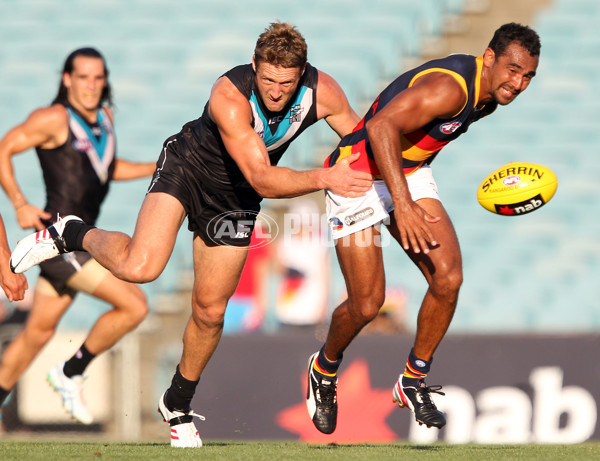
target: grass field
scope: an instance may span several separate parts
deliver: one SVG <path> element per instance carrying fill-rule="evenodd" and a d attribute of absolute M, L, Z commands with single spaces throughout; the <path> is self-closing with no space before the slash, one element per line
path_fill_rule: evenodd
<path fill-rule="evenodd" d="M 483 460 L 487 461 L 504 460 L 584 461 L 600 459 L 600 442 L 593 442 L 575 445 L 447 445 L 443 444 L 419 445 L 406 443 L 384 444 L 327 445 L 307 444 L 291 442 L 209 442 L 201 449 L 173 449 L 168 444 L 150 443 L 89 443 L 55 442 L 24 442 L 0 441 L 0 460 L 5 461 L 14 460 L 43 461 L 60 460 L 168 460 L 172 459 L 183 460 L 193 459 L 212 460 L 320 460 L 328 461 L 345 460 L 388 460 L 414 459 L 420 461 L 434 460 L 455 461 Z"/>

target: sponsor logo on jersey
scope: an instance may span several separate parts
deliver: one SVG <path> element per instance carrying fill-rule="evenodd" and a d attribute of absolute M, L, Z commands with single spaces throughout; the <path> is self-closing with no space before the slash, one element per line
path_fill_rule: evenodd
<path fill-rule="evenodd" d="M 343 223 L 339 218 L 335 217 L 329 219 L 329 224 L 332 230 L 339 230 L 343 228 Z"/>
<path fill-rule="evenodd" d="M 301 117 L 303 109 L 301 105 L 298 104 L 290 108 L 290 113 L 289 117 L 285 117 L 284 115 L 280 115 L 272 117 L 268 120 L 268 124 L 271 125 L 277 124 L 281 122 L 287 118 L 290 125 L 296 122 L 302 122 L 302 117 Z"/>
<path fill-rule="evenodd" d="M 344 219 L 344 223 L 349 226 L 353 225 L 356 223 L 368 218 L 374 214 L 374 208 L 369 207 L 355 213 L 352 215 L 348 216 Z"/>
<path fill-rule="evenodd" d="M 454 122 L 449 122 L 441 125 L 440 127 L 440 131 L 445 134 L 450 134 L 456 131 L 462 124 L 462 122 L 456 121 L 452 121 Z"/>
<path fill-rule="evenodd" d="M 88 139 L 77 139 L 73 141 L 73 147 L 78 151 L 86 153 L 92 148 L 92 144 L 90 140 Z"/>
<path fill-rule="evenodd" d="M 534 197 L 528 200 L 521 202 L 513 204 L 503 205 L 495 205 L 496 210 L 498 214 L 505 215 L 520 215 L 528 213 L 533 211 L 542 206 L 545 202 L 540 193 Z"/>
<path fill-rule="evenodd" d="M 302 106 L 300 104 L 293 106 L 290 110 L 290 114 L 289 121 L 290 125 L 294 123 L 295 122 L 301 122 L 302 120 L 301 116 L 302 112 Z"/>

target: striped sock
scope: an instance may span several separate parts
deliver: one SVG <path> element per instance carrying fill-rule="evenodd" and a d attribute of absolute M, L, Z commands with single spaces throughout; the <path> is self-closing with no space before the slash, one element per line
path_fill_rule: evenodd
<path fill-rule="evenodd" d="M 315 361 L 313 366 L 314 370 L 322 375 L 330 377 L 334 377 L 335 376 L 340 365 L 341 365 L 342 357 L 340 357 L 337 361 L 333 362 L 329 361 L 326 357 L 324 353 L 324 345 L 320 351 Z"/>
<path fill-rule="evenodd" d="M 413 349 L 411 349 L 402 379 L 402 385 L 405 387 L 414 387 L 418 386 L 420 380 L 424 379 L 428 375 L 433 358 L 431 360 L 427 361 L 420 359 L 414 355 Z"/>

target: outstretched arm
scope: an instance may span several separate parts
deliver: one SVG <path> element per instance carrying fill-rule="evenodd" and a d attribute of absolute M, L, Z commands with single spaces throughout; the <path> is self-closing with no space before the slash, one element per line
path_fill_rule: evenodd
<path fill-rule="evenodd" d="M 436 246 L 434 238 L 428 223 L 436 223 L 440 218 L 431 216 L 412 200 L 403 170 L 402 159 L 401 134 L 417 130 L 436 118 L 449 118 L 460 112 L 466 100 L 466 94 L 458 82 L 452 77 L 443 73 L 430 73 L 418 79 L 413 86 L 401 92 L 365 125 L 368 133 L 375 160 L 393 200 L 395 207 L 394 211 L 403 248 L 408 251 L 411 247 L 415 253 L 429 253 L 429 244 Z"/>
<path fill-rule="evenodd" d="M 225 146 L 228 152 L 235 161 L 250 184 L 264 198 L 278 198 L 293 197 L 324 189 L 329 189 L 338 194 L 353 197 L 364 195 L 371 185 L 371 176 L 366 173 L 352 170 L 348 163 L 357 159 L 358 155 L 349 158 L 348 162 L 340 162 L 336 167 L 299 172 L 285 167 L 272 166 L 264 143 L 251 126 L 252 114 L 248 102 L 232 83 L 227 78 L 223 77 L 215 84 L 209 102 L 210 112 L 218 127 Z"/>

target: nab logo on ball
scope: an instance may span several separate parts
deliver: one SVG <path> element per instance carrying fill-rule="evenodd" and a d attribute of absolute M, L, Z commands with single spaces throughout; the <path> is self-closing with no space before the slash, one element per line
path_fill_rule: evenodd
<path fill-rule="evenodd" d="M 481 183 L 477 192 L 477 199 L 482 206 L 493 213 L 508 216 L 515 216 L 529 213 L 545 205 L 553 196 L 557 189 L 558 181 L 553 171 L 544 166 L 527 162 L 511 162 L 492 172 Z"/>
<path fill-rule="evenodd" d="M 498 214 L 505 215 L 519 215 L 528 213 L 533 211 L 545 204 L 540 194 L 538 195 L 530 200 L 524 202 L 508 205 L 495 205 L 496 211 L 494 211 Z"/>

